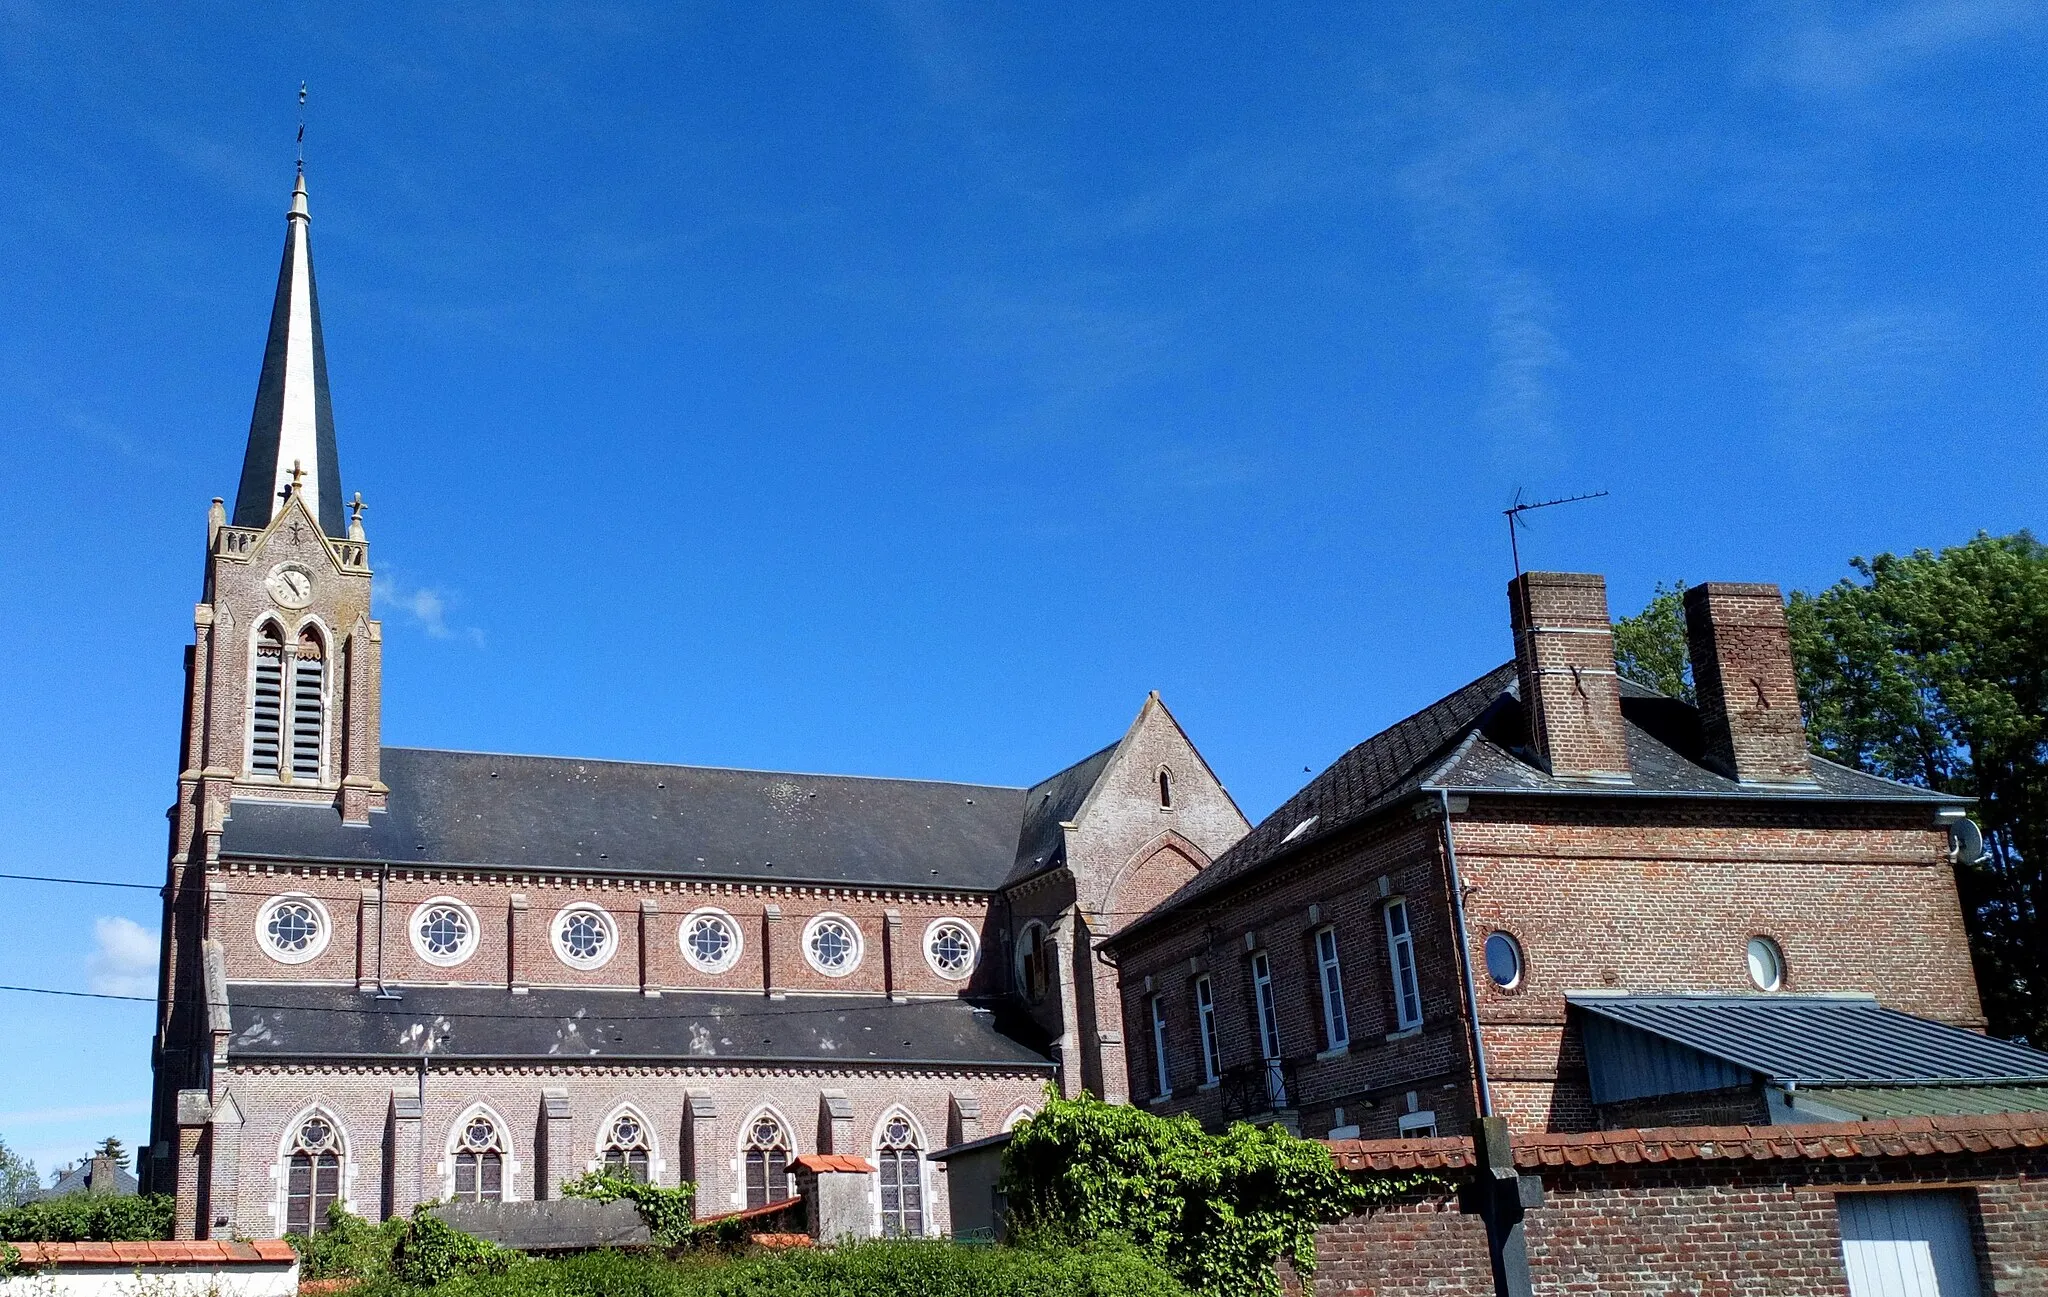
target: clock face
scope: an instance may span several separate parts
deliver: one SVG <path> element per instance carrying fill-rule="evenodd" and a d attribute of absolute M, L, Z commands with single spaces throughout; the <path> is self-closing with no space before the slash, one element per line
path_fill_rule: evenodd
<path fill-rule="evenodd" d="M 266 585 L 274 600 L 283 607 L 294 609 L 305 607 L 312 599 L 312 583 L 310 575 L 302 568 L 295 565 L 282 565 L 272 571 L 266 580 Z"/>

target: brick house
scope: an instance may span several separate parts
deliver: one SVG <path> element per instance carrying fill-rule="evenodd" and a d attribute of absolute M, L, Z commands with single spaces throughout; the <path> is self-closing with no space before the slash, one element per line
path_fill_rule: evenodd
<path fill-rule="evenodd" d="M 1377 1139 L 1458 1134 L 1485 1107 L 1525 1133 L 1724 1123 L 1781 1123 L 2048 1108 L 2048 1056 L 1980 1035 L 1983 1024 L 1949 854 L 1961 801 L 1839 767 L 1807 754 L 1780 592 L 1774 586 L 1705 584 L 1686 594 L 1697 706 L 1661 696 L 1618 677 L 1602 578 L 1532 571 L 1508 587 L 1515 658 L 1353 748 L 1171 897 L 1107 942 L 1120 974 L 1135 1097 L 1161 1111 L 1282 1120 L 1313 1136 Z"/>
<path fill-rule="evenodd" d="M 1123 1098 L 1122 1005 L 1096 947 L 1125 916 L 1179 890 L 1250 827 L 1156 694 L 1117 741 L 1030 788 L 391 748 L 380 742 L 381 629 L 371 611 L 371 551 L 356 501 L 344 504 L 301 178 L 296 190 L 235 508 L 214 500 L 187 674 L 183 747 L 167 869 L 148 1188 L 176 1191 L 178 1237 L 263 1237 L 318 1228 L 330 1203 L 376 1219 L 429 1199 L 510 1200 L 553 1196 L 562 1180 L 603 1165 L 666 1184 L 694 1180 L 705 1215 L 785 1197 L 794 1160 L 819 1153 L 867 1160 L 875 1232 L 943 1233 L 947 1201 L 928 1151 L 1010 1125 L 1035 1108 L 1047 1084 Z"/>

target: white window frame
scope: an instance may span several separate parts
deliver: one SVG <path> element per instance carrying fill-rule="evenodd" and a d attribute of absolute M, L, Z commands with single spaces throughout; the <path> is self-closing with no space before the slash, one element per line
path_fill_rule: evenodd
<path fill-rule="evenodd" d="M 949 981 L 963 981 L 971 977 L 979 965 L 980 949 L 978 936 L 973 926 L 964 919 L 952 917 L 943 917 L 930 922 L 923 936 L 922 949 L 927 962 L 937 976 Z M 966 968 L 959 972 L 950 972 L 942 966 L 933 950 L 934 943 L 944 930 L 955 927 L 966 936 L 969 953 Z"/>
<path fill-rule="evenodd" d="M 1253 954 L 1251 960 L 1255 1025 L 1262 1060 L 1272 1061 L 1281 1058 L 1278 1017 L 1269 953 L 1261 949 Z"/>
<path fill-rule="evenodd" d="M 431 898 L 415 906 L 408 919 L 408 935 L 415 953 L 425 962 L 436 967 L 452 967 L 462 964 L 474 956 L 480 944 L 481 926 L 474 910 L 466 903 L 452 896 L 443 895 Z M 444 907 L 457 911 L 466 925 L 467 933 L 457 949 L 449 954 L 437 954 L 431 950 L 421 930 L 421 925 L 430 910 Z"/>
<path fill-rule="evenodd" d="M 1327 1049 L 1332 1052 L 1348 1049 L 1350 1043 L 1348 1013 L 1344 997 L 1341 963 L 1337 947 L 1335 925 L 1326 925 L 1315 931 L 1314 937 Z"/>
<path fill-rule="evenodd" d="M 721 974 L 732 970 L 739 962 L 744 952 L 744 940 L 743 929 L 730 913 L 717 907 L 701 907 L 686 914 L 677 928 L 679 950 L 687 965 L 696 971 L 710 975 Z M 722 960 L 715 962 L 703 960 L 691 946 L 689 938 L 693 925 L 703 918 L 714 918 L 722 921 L 731 939 L 726 955 Z"/>
<path fill-rule="evenodd" d="M 1150 1015 L 1154 1066 L 1153 1070 L 1154 1098 L 1159 1099 L 1171 1098 L 1172 1092 L 1169 1061 L 1167 1051 L 1168 1046 L 1165 1001 L 1163 994 L 1156 993 L 1148 997 L 1148 1007 Z"/>
<path fill-rule="evenodd" d="M 558 911 L 550 925 L 550 944 L 556 958 L 566 966 L 586 971 L 602 968 L 615 957 L 621 944 L 618 924 L 611 914 L 600 904 L 590 901 L 576 901 L 564 906 Z M 568 922 L 575 915 L 584 913 L 596 915 L 606 934 L 604 947 L 595 958 L 581 959 L 573 957 L 565 946 L 564 936 Z"/>
<path fill-rule="evenodd" d="M 1422 1110 L 1404 1114 L 1398 1118 L 1398 1130 L 1401 1138 L 1422 1138 L 1433 1137 L 1438 1134 L 1436 1115 L 1433 1110 Z"/>
<path fill-rule="evenodd" d="M 1411 923 L 1405 898 L 1395 896 L 1382 905 L 1383 926 L 1386 933 L 1393 1005 L 1397 1029 L 1403 1031 L 1419 1028 L 1423 1022 L 1423 1010 Z M 1398 912 L 1400 921 L 1397 929 L 1395 917 Z"/>
<path fill-rule="evenodd" d="M 317 958 L 327 950 L 333 935 L 333 921 L 327 908 L 320 899 L 304 892 L 292 891 L 271 897 L 259 908 L 254 925 L 258 946 L 274 962 L 290 965 L 304 964 Z M 272 943 L 267 928 L 274 911 L 286 903 L 303 904 L 314 913 L 318 931 L 305 950 L 296 952 L 282 950 Z"/>
<path fill-rule="evenodd" d="M 1204 1085 L 1212 1085 L 1220 1081 L 1221 1073 L 1220 1041 L 1217 1033 L 1215 1000 L 1212 980 L 1209 975 L 1203 974 L 1195 979 L 1194 992 L 1204 1072 Z"/>
<path fill-rule="evenodd" d="M 865 938 L 858 924 L 850 917 L 842 913 L 827 911 L 813 916 L 806 924 L 801 937 L 801 948 L 807 963 L 818 973 L 835 979 L 850 976 L 860 968 L 864 958 Z M 825 966 L 812 949 L 813 937 L 822 925 L 835 921 L 843 925 L 852 937 L 852 952 L 844 965 L 836 968 Z"/>

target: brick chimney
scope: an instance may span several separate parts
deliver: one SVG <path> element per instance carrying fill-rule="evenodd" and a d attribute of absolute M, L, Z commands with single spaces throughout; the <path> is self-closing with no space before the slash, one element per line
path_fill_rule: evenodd
<path fill-rule="evenodd" d="M 1773 584 L 1705 583 L 1687 590 L 1684 600 L 1688 642 L 1707 763 L 1743 783 L 1768 785 L 1811 785 L 1815 782 L 1807 750 L 1782 594 Z"/>
<path fill-rule="evenodd" d="M 1631 783 L 1604 578 L 1596 574 L 1524 572 L 1509 587 L 1520 694 L 1529 723 L 1530 746 L 1537 761 L 1557 778 L 1616 784 Z"/>

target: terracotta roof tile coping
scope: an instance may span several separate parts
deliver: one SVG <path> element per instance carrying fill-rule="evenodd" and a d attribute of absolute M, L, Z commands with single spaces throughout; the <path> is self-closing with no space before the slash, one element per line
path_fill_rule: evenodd
<path fill-rule="evenodd" d="M 141 1265 L 201 1266 L 296 1263 L 297 1252 L 283 1240 L 268 1239 L 251 1241 L 225 1240 L 123 1242 L 22 1242 L 11 1244 L 19 1253 L 24 1265 L 34 1267 L 54 1265 L 96 1265 L 130 1267 Z"/>
<path fill-rule="evenodd" d="M 760 1206 L 736 1210 L 696 1219 L 695 1223 L 700 1225 L 737 1220 L 752 1220 L 774 1216 L 798 1207 L 802 1200 L 798 1197 L 791 1197 L 767 1203 Z"/>
<path fill-rule="evenodd" d="M 783 1232 L 785 1233 L 755 1233 L 749 1235 L 749 1242 L 765 1249 L 781 1249 L 806 1248 L 814 1246 L 815 1240 L 808 1234 Z"/>
<path fill-rule="evenodd" d="M 2048 1147 L 2048 1113 L 2021 1113 L 1899 1118 L 1868 1121 L 1785 1126 L 1670 1127 L 1568 1134 L 1543 1132 L 1516 1135 L 1511 1139 L 1515 1165 L 1522 1168 L 1650 1163 L 1703 1160 L 1842 1159 L 1979 1153 L 2003 1149 Z M 1416 1139 L 1322 1141 L 1342 1169 L 1365 1171 L 1456 1170 L 1473 1166 L 1471 1141 L 1454 1136 Z"/>
<path fill-rule="evenodd" d="M 792 1169 L 809 1171 L 814 1173 L 835 1172 L 870 1173 L 876 1169 L 864 1156 L 833 1154 L 813 1154 L 794 1158 L 790 1164 Z"/>

